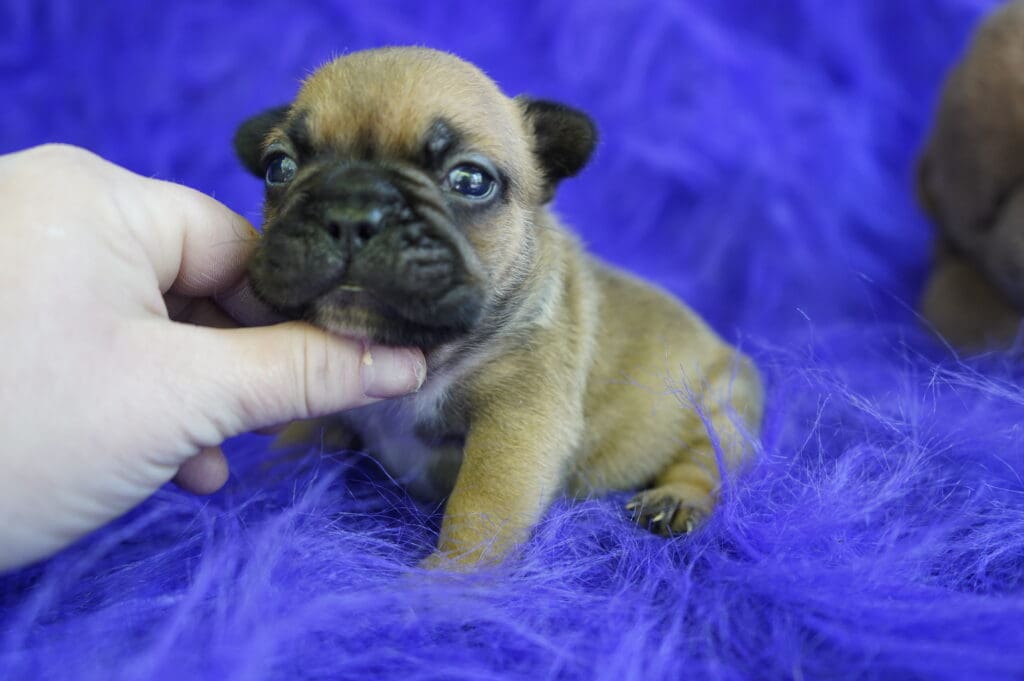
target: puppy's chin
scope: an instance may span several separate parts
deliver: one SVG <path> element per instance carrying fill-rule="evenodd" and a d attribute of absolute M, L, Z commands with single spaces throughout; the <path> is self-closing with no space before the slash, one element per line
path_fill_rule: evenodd
<path fill-rule="evenodd" d="M 427 349 L 456 340 L 470 334 L 478 321 L 482 307 L 482 296 L 470 291 L 460 292 L 447 314 L 437 316 L 429 323 L 420 319 L 413 319 L 372 293 L 357 287 L 341 286 L 312 302 L 302 313 L 301 317 L 319 327 L 336 334 L 377 344 L 401 346 L 415 346 Z"/>

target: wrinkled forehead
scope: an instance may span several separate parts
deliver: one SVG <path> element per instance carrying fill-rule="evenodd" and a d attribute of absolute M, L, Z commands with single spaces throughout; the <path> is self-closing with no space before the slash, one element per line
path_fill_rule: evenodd
<path fill-rule="evenodd" d="M 357 53 L 338 59 L 319 70 L 305 82 L 293 107 L 292 127 L 294 132 L 306 134 L 311 145 L 319 149 L 331 149 L 341 154 L 377 158 L 416 158 L 435 137 L 439 126 L 446 129 L 458 147 L 485 155 L 515 172 L 526 162 L 527 154 L 522 118 L 514 102 L 502 94 L 494 83 L 475 67 L 449 55 L 426 50 L 402 49 Z"/>

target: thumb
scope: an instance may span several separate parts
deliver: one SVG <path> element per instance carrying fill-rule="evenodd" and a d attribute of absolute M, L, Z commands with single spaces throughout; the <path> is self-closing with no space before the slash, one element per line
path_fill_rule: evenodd
<path fill-rule="evenodd" d="M 252 430 L 293 420 L 321 416 L 419 390 L 425 377 L 426 363 L 419 349 L 371 345 L 357 340 L 336 336 L 297 321 L 266 327 L 234 329 L 218 329 L 173 323 L 159 331 L 168 353 L 163 366 L 172 381 L 174 394 L 187 396 L 189 424 L 213 426 L 214 433 L 195 433 L 200 445 L 215 445 L 225 438 Z"/>

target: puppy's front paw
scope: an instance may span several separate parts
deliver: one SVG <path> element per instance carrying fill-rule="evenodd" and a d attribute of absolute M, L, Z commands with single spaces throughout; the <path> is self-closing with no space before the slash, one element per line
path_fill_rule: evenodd
<path fill-rule="evenodd" d="M 420 562 L 419 566 L 424 569 L 458 573 L 466 573 L 498 566 L 516 554 L 520 542 L 513 542 L 506 536 L 489 537 L 488 541 L 474 541 L 467 548 L 455 542 L 441 542 L 438 548 Z"/>
<path fill-rule="evenodd" d="M 661 536 L 669 536 L 689 533 L 703 521 L 710 512 L 712 504 L 710 495 L 698 493 L 682 485 L 664 485 L 643 491 L 632 498 L 625 508 L 631 513 L 632 518 L 637 525 Z"/>
<path fill-rule="evenodd" d="M 479 553 L 453 553 L 437 550 L 419 562 L 419 567 L 428 570 L 455 573 L 466 573 L 494 562 L 485 560 Z"/>

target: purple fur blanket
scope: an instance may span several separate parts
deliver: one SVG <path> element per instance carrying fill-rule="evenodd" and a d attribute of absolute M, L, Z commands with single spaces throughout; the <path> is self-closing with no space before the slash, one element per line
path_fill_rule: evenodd
<path fill-rule="evenodd" d="M 692 536 L 663 540 L 631 527 L 622 508 L 626 494 L 554 506 L 518 561 L 474 576 L 427 577 L 411 568 L 434 541 L 439 515 L 414 503 L 368 459 L 353 455 L 313 458 L 306 468 L 269 473 L 259 465 L 269 441 L 250 435 L 228 445 L 234 473 L 225 491 L 206 499 L 165 488 L 127 517 L 38 566 L 0 577 L 0 679 L 204 679 L 1024 679 L 1024 367 L 1007 354 L 960 359 L 923 331 L 913 309 L 928 265 L 930 228 L 912 203 L 912 169 L 942 78 L 990 2 L 979 0 L 626 0 L 499 3 L 396 1 L 229 2 L 0 0 L 0 153 L 51 140 L 81 144 L 136 171 L 198 187 L 258 222 L 262 187 L 233 159 L 230 137 L 242 118 L 293 97 L 299 79 L 334 54 L 384 44 L 422 44 L 452 51 L 482 66 L 504 89 L 564 100 L 593 113 L 603 138 L 591 167 L 563 186 L 556 208 L 596 252 L 673 290 L 757 358 L 771 385 L 760 463 L 727 485 L 723 502 L 706 526 Z"/>

